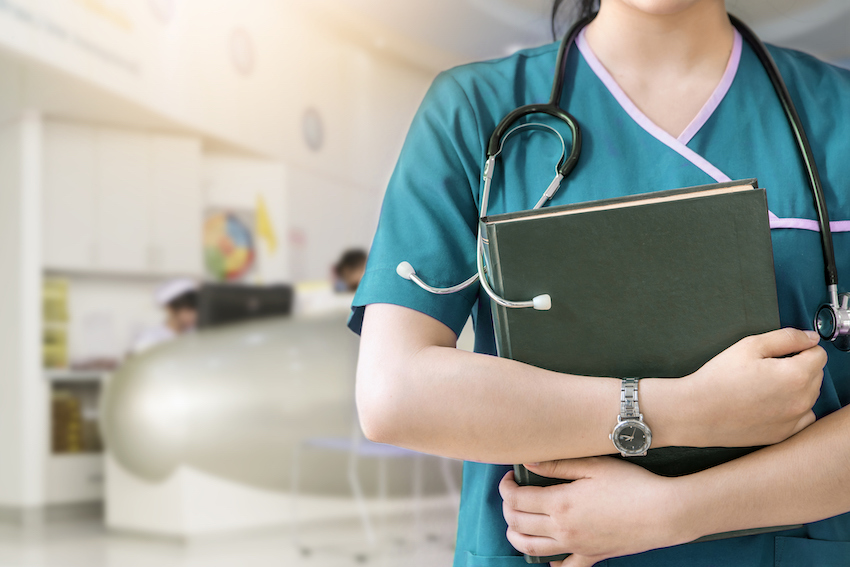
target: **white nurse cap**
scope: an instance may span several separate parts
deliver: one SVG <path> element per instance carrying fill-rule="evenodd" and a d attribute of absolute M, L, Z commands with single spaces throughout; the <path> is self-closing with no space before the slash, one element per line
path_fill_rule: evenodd
<path fill-rule="evenodd" d="M 174 300 L 188 292 L 195 291 L 198 289 L 198 284 L 195 280 L 188 278 L 178 278 L 166 282 L 158 287 L 154 294 L 155 301 L 160 307 L 165 307 Z"/>

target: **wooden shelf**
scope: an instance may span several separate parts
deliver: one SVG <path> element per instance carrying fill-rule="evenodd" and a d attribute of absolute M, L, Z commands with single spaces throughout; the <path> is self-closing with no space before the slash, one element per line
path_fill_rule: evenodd
<path fill-rule="evenodd" d="M 100 383 L 106 380 L 112 372 L 106 371 L 87 371 L 63 369 L 44 369 L 44 377 L 51 382 L 93 382 Z"/>

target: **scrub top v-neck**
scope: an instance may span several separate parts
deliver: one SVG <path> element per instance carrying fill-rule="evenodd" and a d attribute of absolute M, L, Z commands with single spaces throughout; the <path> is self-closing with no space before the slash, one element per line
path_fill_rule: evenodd
<path fill-rule="evenodd" d="M 826 299 L 819 237 L 811 197 L 787 123 L 766 74 L 749 46 L 737 36 L 725 75 L 704 108 L 678 139 L 652 131 L 654 125 L 632 115 L 604 77 L 606 73 L 581 37 L 570 54 L 561 105 L 577 118 L 584 136 L 580 161 L 551 204 L 556 205 L 711 183 L 728 179 L 758 178 L 768 195 L 782 325 L 809 329 L 814 308 Z M 469 316 L 474 317 L 476 352 L 496 355 L 488 297 L 475 285 L 457 294 L 434 296 L 396 275 L 395 266 L 406 259 L 432 285 L 449 287 L 475 273 L 475 238 L 485 145 L 496 124 L 515 107 L 548 100 L 558 46 L 554 44 L 520 52 L 508 58 L 458 67 L 437 77 L 415 117 L 386 193 L 365 276 L 355 297 L 349 326 L 359 333 L 365 305 L 389 303 L 414 309 L 439 320 L 458 334 Z M 797 52 L 770 48 L 798 106 L 820 167 L 835 234 L 840 280 L 850 282 L 850 108 L 850 74 Z M 679 546 L 601 562 L 612 567 L 846 565 L 850 552 L 850 515 L 845 514 L 792 531 Z M 510 467 L 465 462 L 455 566 L 525 566 L 525 561 L 506 539 L 497 484 Z M 502 154 L 489 205 L 490 214 L 529 209 L 551 181 L 561 142 L 537 130 L 528 130 L 513 136 Z M 827 345 L 829 360 L 815 413 L 820 417 L 850 404 L 850 356 Z M 536 115 L 532 120 L 545 122 L 567 134 L 561 124 Z"/>
<path fill-rule="evenodd" d="M 739 32 L 735 29 L 732 49 L 723 76 L 701 109 L 679 136 L 675 136 L 665 131 L 639 109 L 595 55 L 587 40 L 585 27 L 577 38 L 576 45 L 588 65 L 597 77 L 604 85 L 625 113 L 639 126 L 649 134 L 696 166 L 719 183 L 732 180 L 701 155 L 688 146 L 689 143 L 711 117 L 726 95 L 736 76 L 740 61 L 743 41 Z"/>

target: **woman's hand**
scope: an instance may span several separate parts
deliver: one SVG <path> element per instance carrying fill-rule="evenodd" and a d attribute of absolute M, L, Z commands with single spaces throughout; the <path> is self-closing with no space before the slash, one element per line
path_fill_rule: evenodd
<path fill-rule="evenodd" d="M 634 464 L 608 457 L 591 458 L 557 461 L 526 466 L 536 474 L 553 478 L 576 479 L 571 483 L 548 487 L 518 486 L 511 471 L 502 479 L 499 488 L 503 501 L 503 513 L 508 525 L 507 538 L 518 551 L 534 556 L 547 556 L 572 553 L 565 561 L 551 564 L 558 567 L 589 567 L 601 560 L 689 542 L 698 537 L 697 532 L 689 530 L 682 499 L 678 496 L 676 479 L 657 476 Z"/>
<path fill-rule="evenodd" d="M 667 431 L 660 431 L 666 445 L 707 446 L 751 446 L 775 444 L 786 439 L 814 422 L 815 416 L 811 409 L 818 398 L 827 355 L 819 345 L 817 333 L 786 328 L 743 339 L 716 356 L 693 374 L 682 379 L 676 386 L 683 388 L 677 418 L 678 425 Z M 652 426 L 652 402 L 655 395 L 663 395 L 664 380 L 641 381 L 641 407 L 648 423 Z"/>

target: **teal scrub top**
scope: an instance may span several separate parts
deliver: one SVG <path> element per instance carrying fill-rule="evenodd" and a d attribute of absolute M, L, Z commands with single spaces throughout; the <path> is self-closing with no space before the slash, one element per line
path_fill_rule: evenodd
<path fill-rule="evenodd" d="M 561 105 L 576 117 L 582 128 L 583 146 L 579 162 L 550 205 L 557 205 L 753 177 L 767 190 L 782 325 L 811 330 L 815 309 L 827 300 L 821 247 L 811 194 L 786 120 L 768 78 L 751 48 L 737 38 L 726 76 L 698 118 L 678 140 L 662 132 L 634 108 L 598 62 L 582 36 L 570 50 Z M 350 328 L 359 333 L 365 305 L 384 302 L 414 309 L 441 321 L 458 334 L 471 314 L 475 324 L 475 352 L 496 354 L 489 300 L 477 284 L 455 295 L 433 295 L 395 274 L 396 266 L 407 259 L 430 285 L 450 287 L 475 273 L 475 240 L 486 144 L 497 123 L 517 106 L 548 101 L 558 47 L 552 44 L 494 61 L 465 65 L 437 76 L 413 122 L 387 190 L 366 271 L 354 300 Z M 820 170 L 833 227 L 841 291 L 850 290 L 850 73 L 798 52 L 770 47 L 802 118 Z M 600 562 L 610 567 L 719 566 L 850 566 L 850 513 L 790 531 L 672 547 Z M 509 467 L 469 462 L 465 464 L 454 566 L 520 567 L 525 561 L 506 539 L 498 483 Z M 491 214 L 531 208 L 551 181 L 561 148 L 556 137 L 533 129 L 511 137 L 497 166 L 489 210 Z M 850 403 L 850 355 L 826 344 L 829 359 L 815 412 L 820 418 Z M 563 124 L 536 116 L 532 120 L 548 122 L 570 140 Z"/>

